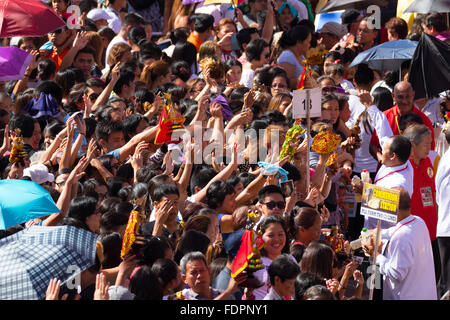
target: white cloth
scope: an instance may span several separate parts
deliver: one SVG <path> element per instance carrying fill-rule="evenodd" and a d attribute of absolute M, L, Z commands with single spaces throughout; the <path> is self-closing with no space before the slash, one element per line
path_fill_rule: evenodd
<path fill-rule="evenodd" d="M 110 19 L 108 21 L 108 27 L 111 28 L 117 35 L 120 31 L 122 26 L 122 22 L 120 18 L 120 14 L 115 10 L 109 7 L 105 9 L 106 13 L 110 16 Z"/>
<path fill-rule="evenodd" d="M 378 186 L 390 189 L 398 187 L 404 188 L 408 192 L 411 197 L 413 193 L 413 182 L 414 172 L 412 166 L 408 160 L 405 164 L 398 166 L 391 167 L 381 166 L 376 176 L 374 181 L 372 183 Z M 364 227 L 368 229 L 374 229 L 377 225 L 377 219 L 369 217 L 365 217 Z M 392 227 L 392 223 L 385 221 L 381 221 L 381 228 L 386 229 Z"/>
<path fill-rule="evenodd" d="M 353 92 L 350 90 L 355 90 L 355 89 L 352 83 L 349 81 L 345 79 L 341 80 L 340 86 L 348 93 L 349 92 Z"/>
<path fill-rule="evenodd" d="M 392 92 L 392 89 L 388 86 L 384 80 L 379 80 L 381 81 L 376 82 L 372 87 L 370 91 L 370 93 L 373 97 L 373 93 L 375 89 L 379 87 L 383 87 L 387 89 Z"/>
<path fill-rule="evenodd" d="M 435 179 L 436 189 L 436 201 L 438 205 L 438 214 L 437 233 L 437 237 L 450 237 L 450 197 L 448 193 L 450 189 L 450 149 L 446 151 L 446 152 L 440 160 Z"/>
<path fill-rule="evenodd" d="M 425 104 L 421 110 L 425 115 L 429 118 L 433 125 L 437 123 L 441 125 L 444 123 L 444 119 L 441 117 L 440 112 L 440 103 L 441 99 L 439 98 L 432 98 L 434 99 L 429 99 Z"/>
<path fill-rule="evenodd" d="M 128 44 L 128 42 L 122 36 L 116 35 L 111 41 L 108 46 L 106 50 L 105 57 L 106 63 L 107 63 L 110 50 L 111 50 L 112 46 L 118 43 L 123 43 Z"/>
<path fill-rule="evenodd" d="M 307 7 L 300 1 L 296 0 L 287 0 L 287 2 L 291 5 L 297 10 L 298 14 L 298 21 L 304 20 L 305 19 L 309 19 Z"/>
<path fill-rule="evenodd" d="M 356 172 L 362 172 L 363 168 L 370 172 L 376 172 L 378 163 L 370 153 L 370 141 L 374 130 L 376 131 L 382 148 L 384 143 L 389 138 L 393 136 L 393 133 L 389 123 L 385 115 L 374 105 L 367 108 L 368 117 L 368 121 L 372 131 L 367 131 L 363 123 L 359 123 L 361 131 L 359 135 L 361 142 L 361 147 L 355 151 L 355 160 L 356 164 L 354 170 Z M 358 97 L 351 95 L 349 97 L 349 105 L 351 113 L 349 121 L 346 124 L 349 128 L 356 124 L 358 118 L 366 109 L 364 105 L 360 102 Z"/>
<path fill-rule="evenodd" d="M 254 77 L 255 72 L 251 69 L 243 69 L 240 82 L 238 83 L 245 86 L 246 87 L 251 89 L 252 87 L 252 81 Z"/>
<path fill-rule="evenodd" d="M 202 13 L 212 15 L 214 18 L 214 24 L 216 27 L 219 23 L 221 19 L 226 18 L 234 19 L 234 10 L 229 10 L 230 5 L 229 3 L 215 4 L 213 3 L 204 5 L 203 3 L 199 3 L 195 10 L 195 13 Z"/>
<path fill-rule="evenodd" d="M 428 230 L 424 221 L 418 216 L 411 215 L 398 223 L 388 231 L 391 235 L 390 240 L 383 245 L 384 255 L 377 255 L 377 263 L 380 267 L 380 273 L 384 275 L 383 290 L 383 300 L 437 300 L 437 293 L 432 248 Z"/>

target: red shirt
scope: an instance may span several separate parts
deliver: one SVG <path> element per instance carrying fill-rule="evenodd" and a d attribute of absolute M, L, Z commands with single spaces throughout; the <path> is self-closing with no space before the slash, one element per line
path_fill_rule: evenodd
<path fill-rule="evenodd" d="M 398 123 L 398 118 L 399 118 L 397 106 L 396 104 L 395 106 L 385 111 L 384 112 L 390 125 L 394 135 L 400 135 L 400 133 Z M 418 107 L 413 106 L 412 112 L 418 115 L 419 115 L 422 120 L 424 125 L 425 125 L 431 130 L 432 142 L 431 149 L 434 150 L 435 148 L 434 130 L 431 122 L 427 116 L 417 108 Z"/>
<path fill-rule="evenodd" d="M 429 233 L 431 241 L 436 240 L 436 233 L 438 217 L 437 216 L 437 206 L 435 200 L 436 196 L 435 175 L 432 162 L 428 156 L 420 162 L 418 166 L 411 158 L 410 161 L 414 171 L 413 192 L 411 199 L 411 213 L 422 218 L 426 223 Z"/>

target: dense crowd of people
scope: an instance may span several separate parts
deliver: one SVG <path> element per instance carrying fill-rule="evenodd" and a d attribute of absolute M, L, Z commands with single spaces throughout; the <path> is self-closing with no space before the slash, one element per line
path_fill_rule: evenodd
<path fill-rule="evenodd" d="M 98 234 L 99 250 L 94 264 L 80 273 L 80 287 L 73 289 L 55 278 L 48 284 L 47 299 L 118 300 L 322 300 L 368 299 L 368 268 L 376 257 L 382 288 L 375 289 L 375 299 L 396 300 L 411 299 L 438 300 L 450 290 L 450 207 L 449 198 L 450 90 L 431 98 L 415 97 L 415 88 L 407 81 L 411 61 L 405 61 L 399 70 L 375 70 L 365 64 L 349 67 L 357 55 L 381 43 L 405 39 L 418 41 L 423 33 L 450 45 L 450 36 L 445 13 L 416 14 L 409 22 L 395 15 L 395 8 L 385 7 L 381 29 L 374 29 L 366 12 L 347 8 L 338 22 L 328 22 L 316 31 L 314 20 L 323 1 L 293 0 L 247 0 L 237 6 L 189 1 L 89 0 L 52 0 L 47 3 L 67 22 L 69 5 L 78 5 L 81 12 L 79 29 L 64 27 L 41 37 L 2 38 L 2 46 L 16 46 L 33 55 L 22 79 L 0 82 L 1 178 L 31 180 L 46 188 L 60 211 L 1 231 L 1 239 L 35 226 L 73 226 Z M 359 238 L 363 227 L 376 234 L 377 220 L 361 215 L 361 203 L 357 201 L 363 186 L 351 179 L 367 171 L 374 185 L 400 191 L 397 224 L 382 221 L 381 243 L 375 247 L 374 241 L 354 251 L 349 243 Z M 250 273 L 231 274 L 245 233 L 249 211 L 259 216 L 254 230 L 264 242 L 260 258 L 261 266 L 252 275 L 261 285 L 249 286 Z M 321 88 L 321 116 L 308 119 L 293 119 L 295 90 Z M 341 143 L 324 154 L 308 148 L 316 136 L 325 133 L 337 135 Z M 126 255 L 121 255 L 134 209 L 139 212 L 140 222 L 135 242 Z M 23 138 L 23 151 L 11 162 L 14 140 Z M 287 145 L 290 151 L 279 156 Z"/>

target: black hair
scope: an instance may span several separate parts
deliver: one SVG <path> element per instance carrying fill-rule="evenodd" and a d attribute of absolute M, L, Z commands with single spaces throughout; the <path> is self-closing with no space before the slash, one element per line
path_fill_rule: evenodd
<path fill-rule="evenodd" d="M 289 242 L 290 244 L 289 238 L 290 238 L 285 220 L 281 217 L 279 216 L 266 216 L 260 220 L 260 222 L 258 225 L 258 232 L 260 232 L 264 234 L 268 227 L 272 224 L 276 223 L 280 224 L 282 228 L 284 231 L 286 239 L 285 245 L 282 249 L 282 253 L 289 253 Z M 261 252 L 262 256 L 266 255 L 266 253 L 264 249 L 264 247 Z"/>
<path fill-rule="evenodd" d="M 203 33 L 209 29 L 213 29 L 214 27 L 214 17 L 209 14 L 205 14 L 199 13 L 195 15 L 194 30 L 195 31 L 199 33 Z"/>
<path fill-rule="evenodd" d="M 140 26 L 135 26 L 137 27 L 133 27 L 127 32 L 128 39 L 130 39 L 132 43 L 138 45 L 139 43 L 142 39 L 146 39 L 146 35 L 145 30 L 144 28 Z"/>
<path fill-rule="evenodd" d="M 162 197 L 166 196 L 170 194 L 175 194 L 179 196 L 179 193 L 178 188 L 171 184 L 161 184 L 163 185 L 156 186 L 154 190 L 153 189 L 152 200 L 157 202 L 161 201 Z"/>
<path fill-rule="evenodd" d="M 428 27 L 433 26 L 436 30 L 436 31 L 440 33 L 445 31 L 447 30 L 447 26 L 446 21 L 443 15 L 437 12 L 432 12 L 423 17 L 425 18 L 423 18 L 422 22 Z"/>
<path fill-rule="evenodd" d="M 36 120 L 31 117 L 30 115 L 21 113 L 23 114 L 14 115 L 10 120 L 9 125 L 9 129 L 12 131 L 16 129 L 17 128 L 21 130 L 21 134 L 23 138 L 28 138 L 32 137 Z"/>
<path fill-rule="evenodd" d="M 140 182 L 148 184 L 151 179 L 159 174 L 158 171 L 149 166 L 144 166 L 138 170 L 136 174 L 136 178 L 137 182 Z"/>
<path fill-rule="evenodd" d="M 141 114 L 134 113 L 124 119 L 123 122 L 123 129 L 124 137 L 126 141 L 129 141 L 133 135 L 137 134 L 136 130 L 139 125 L 139 123 L 143 120 L 148 122 L 147 118 Z"/>
<path fill-rule="evenodd" d="M 305 300 L 336 300 L 336 299 L 329 289 L 328 290 L 327 286 L 321 285 L 314 285 L 306 290 L 303 296 L 304 301 Z"/>
<path fill-rule="evenodd" d="M 108 196 L 111 197 L 117 197 L 121 198 L 118 195 L 118 193 L 122 187 L 125 180 L 121 177 L 119 177 L 115 176 L 110 178 L 106 181 L 106 185 L 108 189 Z"/>
<path fill-rule="evenodd" d="M 174 61 L 171 65 L 171 73 L 185 82 L 188 81 L 192 74 L 190 66 L 186 61 Z"/>
<path fill-rule="evenodd" d="M 38 69 L 38 79 L 43 80 L 41 81 L 48 80 L 49 80 L 52 75 L 55 74 L 56 70 L 56 65 L 54 61 L 50 59 L 44 59 L 39 62 L 37 69 Z"/>
<path fill-rule="evenodd" d="M 125 85 L 129 85 L 130 83 L 134 81 L 135 77 L 135 73 L 125 69 L 120 70 L 120 74 L 119 78 L 114 86 L 114 92 L 118 94 L 121 94 L 123 86 Z"/>
<path fill-rule="evenodd" d="M 173 260 L 161 258 L 154 262 L 151 268 L 152 272 L 156 275 L 159 280 L 162 287 L 163 288 L 165 288 L 172 280 L 176 279 L 179 272 L 178 267 L 178 266 Z"/>
<path fill-rule="evenodd" d="M 174 104 L 178 105 L 182 98 L 183 100 L 184 98 L 188 92 L 188 90 L 186 86 L 178 85 L 174 85 L 167 88 L 169 89 L 164 91 L 168 93 L 171 95 L 171 100 Z"/>
<path fill-rule="evenodd" d="M 191 195 L 195 195 L 195 187 L 197 187 L 201 189 L 205 187 L 215 176 L 217 173 L 212 167 L 200 166 L 196 167 L 194 167 L 190 181 L 190 189 Z"/>
<path fill-rule="evenodd" d="M 297 277 L 295 283 L 295 295 L 294 293 L 295 300 L 303 300 L 304 294 L 308 288 L 309 288 L 315 285 L 321 285 L 326 286 L 325 280 L 320 277 L 317 275 L 310 273 L 300 273 Z"/>
<path fill-rule="evenodd" d="M 398 118 L 398 124 L 400 132 L 403 132 L 406 128 L 409 123 L 413 122 L 419 124 L 423 124 L 423 121 L 421 117 L 415 113 L 410 113 L 403 115 Z"/>
<path fill-rule="evenodd" d="M 170 244 L 167 238 L 163 236 L 153 237 L 155 236 L 148 235 L 144 233 L 146 238 L 143 245 L 141 249 L 142 254 L 138 262 L 139 265 L 145 265 L 151 267 L 155 261 L 161 258 L 165 258 L 167 249 L 172 249 Z M 141 228 L 141 234 L 145 227 L 148 223 L 144 223 Z"/>
<path fill-rule="evenodd" d="M 268 269 L 268 273 L 270 280 L 271 285 L 275 285 L 275 277 L 278 276 L 281 280 L 283 282 L 289 279 L 295 279 L 300 272 L 300 268 L 297 263 L 292 260 L 287 254 L 282 254 L 273 260 Z"/>
<path fill-rule="evenodd" d="M 189 253 L 198 251 L 206 255 L 210 242 L 210 240 L 206 234 L 202 232 L 195 230 L 189 230 L 184 232 L 180 239 L 178 243 L 174 254 L 174 258 L 175 262 L 179 265 L 182 257 Z"/>
<path fill-rule="evenodd" d="M 179 42 L 183 42 L 186 41 L 189 36 L 190 32 L 189 28 L 181 27 L 170 31 L 169 36 L 170 39 L 172 44 L 174 45 Z"/>
<path fill-rule="evenodd" d="M 311 34 L 311 30 L 309 27 L 301 25 L 297 25 L 284 32 L 283 33 L 279 41 L 281 48 L 285 49 L 289 47 L 294 46 L 297 42 L 306 40 L 309 34 Z"/>
<path fill-rule="evenodd" d="M 264 48 L 269 47 L 269 44 L 263 39 L 253 39 L 247 46 L 245 50 L 247 61 L 251 62 L 253 60 L 260 60 L 261 55 L 264 50 Z"/>
<path fill-rule="evenodd" d="M 158 60 L 162 57 L 162 52 L 161 48 L 149 40 L 144 40 L 139 43 L 140 51 L 139 56 L 139 60 L 142 62 L 147 59 L 151 59 Z"/>
<path fill-rule="evenodd" d="M 262 203 L 264 200 L 269 194 L 276 193 L 280 194 L 284 199 L 285 197 L 280 187 L 279 187 L 275 185 L 269 185 L 264 187 L 258 192 L 258 202 Z"/>
<path fill-rule="evenodd" d="M 224 201 L 226 196 L 234 193 L 235 192 L 233 186 L 226 182 L 222 181 L 214 181 L 208 188 L 206 192 L 207 203 L 208 207 L 212 209 L 216 209 L 222 205 Z"/>
<path fill-rule="evenodd" d="M 194 65 L 196 70 L 194 71 L 197 71 L 197 63 L 196 65 L 197 57 L 197 50 L 195 46 L 190 42 L 186 41 L 184 42 L 179 42 L 176 44 L 172 54 L 172 61 L 186 61 L 189 66 L 190 69 L 192 65 Z"/>
<path fill-rule="evenodd" d="M 258 29 L 254 28 L 244 28 L 240 30 L 239 31 L 236 35 L 237 41 L 238 39 L 239 46 L 242 51 L 244 51 L 243 44 L 247 44 L 250 43 L 251 39 L 251 35 L 255 33 L 258 33 Z"/>
<path fill-rule="evenodd" d="M 63 92 L 61 86 L 58 85 L 55 81 L 49 80 L 45 80 L 36 86 L 35 90 L 37 95 L 40 95 L 40 93 L 50 94 L 55 100 L 59 105 L 61 105 L 63 96 Z"/>
<path fill-rule="evenodd" d="M 145 21 L 140 15 L 133 13 L 129 13 L 124 16 L 122 24 L 122 28 L 129 26 L 133 26 L 135 27 L 141 25 L 145 25 Z"/>
<path fill-rule="evenodd" d="M 379 110 L 383 112 L 384 111 L 392 107 L 394 103 L 393 102 L 392 94 L 390 90 L 384 87 L 381 87 L 381 86 L 374 89 L 372 94 L 373 98 L 373 104 L 377 106 Z"/>
<path fill-rule="evenodd" d="M 390 154 L 395 153 L 400 161 L 402 162 L 402 164 L 407 162 L 410 156 L 411 152 L 411 142 L 406 137 L 397 135 L 391 138 L 390 151 L 389 149 Z"/>
<path fill-rule="evenodd" d="M 371 84 L 374 80 L 374 74 L 373 70 L 369 68 L 366 64 L 359 64 L 355 72 L 354 76 L 354 80 L 357 86 L 366 86 Z"/>
<path fill-rule="evenodd" d="M 123 126 L 121 122 L 117 121 L 113 121 L 109 122 L 105 121 L 101 121 L 97 123 L 97 126 L 95 132 L 97 140 L 100 141 L 102 138 L 104 141 L 108 141 L 110 135 L 114 132 L 123 132 Z"/>
<path fill-rule="evenodd" d="M 120 265 L 122 261 L 121 257 L 122 239 L 119 233 L 115 232 L 104 234 L 100 236 L 100 241 L 103 247 L 103 252 L 104 258 L 102 262 L 102 268 L 114 268 Z"/>
<path fill-rule="evenodd" d="M 135 295 L 134 300 L 162 300 L 163 294 L 163 289 L 157 276 L 152 272 L 150 267 L 144 265 L 139 268 L 134 274 L 130 281 L 129 288 L 130 292 Z"/>
<path fill-rule="evenodd" d="M 246 188 L 257 176 L 248 172 L 241 172 L 238 176 L 240 180 L 243 184 L 244 188 Z"/>
<path fill-rule="evenodd" d="M 85 229 L 91 231 L 86 223 L 86 218 L 87 218 L 96 212 L 97 201 L 95 198 L 83 196 L 79 196 L 72 199 L 70 203 L 68 211 L 66 216 L 63 220 L 61 224 L 64 225 L 70 225 Z"/>
<path fill-rule="evenodd" d="M 330 57 L 335 61 L 339 59 L 343 59 L 342 55 L 337 51 L 331 51 L 327 52 L 324 56 L 324 61 L 328 58 Z"/>
<path fill-rule="evenodd" d="M 61 87 L 63 94 L 64 97 L 68 96 L 71 89 L 75 84 L 76 83 L 75 78 L 75 72 L 73 69 L 69 68 L 67 69 L 58 71 L 55 78 L 55 82 Z"/>

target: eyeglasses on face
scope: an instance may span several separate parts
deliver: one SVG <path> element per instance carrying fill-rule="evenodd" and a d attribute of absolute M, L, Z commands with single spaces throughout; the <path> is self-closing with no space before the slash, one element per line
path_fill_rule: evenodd
<path fill-rule="evenodd" d="M 286 205 L 286 202 L 284 201 L 274 202 L 276 201 L 269 201 L 271 202 L 264 203 L 262 204 L 266 205 L 269 210 L 273 210 L 276 206 L 277 207 L 280 209 L 285 209 Z"/>

